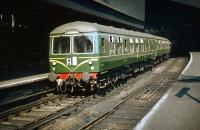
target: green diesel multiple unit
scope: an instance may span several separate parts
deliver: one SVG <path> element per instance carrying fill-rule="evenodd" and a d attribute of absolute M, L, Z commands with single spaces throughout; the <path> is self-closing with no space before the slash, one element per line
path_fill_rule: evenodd
<path fill-rule="evenodd" d="M 68 23 L 60 26 L 56 28 L 50 33 L 49 56 L 50 67 L 49 80 L 52 82 L 57 82 L 57 90 L 62 92 L 73 91 L 79 89 L 83 89 L 89 91 L 99 88 L 105 87 L 108 85 L 113 84 L 119 80 L 136 73 L 139 69 L 149 67 L 167 57 L 170 51 L 170 43 L 168 39 L 144 33 L 129 30 L 121 29 L 110 26 L 106 26 L 95 23 L 77 21 L 77 22 Z"/>

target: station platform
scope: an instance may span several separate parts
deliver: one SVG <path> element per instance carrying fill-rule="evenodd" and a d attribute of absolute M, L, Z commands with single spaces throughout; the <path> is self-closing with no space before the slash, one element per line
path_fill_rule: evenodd
<path fill-rule="evenodd" d="M 12 63 L 8 64 L 4 63 L 0 63 L 0 82 L 3 81 L 15 79 L 23 77 L 27 77 L 29 76 L 41 74 L 50 72 L 49 71 L 49 65 L 47 63 L 41 62 L 37 62 L 39 63 Z"/>
<path fill-rule="evenodd" d="M 1 81 L 0 82 L 0 90 L 3 89 L 12 87 L 22 85 L 28 84 L 30 83 L 39 81 L 47 79 L 48 75 L 48 73 L 42 73 L 44 74 L 40 74 L 29 76 L 23 77 L 9 80 Z"/>
<path fill-rule="evenodd" d="M 168 91 L 156 104 L 135 127 L 134 130 L 200 130 L 200 52 L 191 52 L 190 55 L 190 59 L 187 66 L 186 66 L 184 70 L 181 74 L 178 80 Z"/>

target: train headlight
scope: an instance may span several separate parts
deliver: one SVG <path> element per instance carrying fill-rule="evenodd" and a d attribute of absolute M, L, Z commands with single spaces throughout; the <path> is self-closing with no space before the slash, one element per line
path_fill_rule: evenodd
<path fill-rule="evenodd" d="M 56 64 L 56 62 L 52 62 L 52 65 L 55 66 Z"/>
<path fill-rule="evenodd" d="M 88 61 L 88 64 L 91 65 L 94 63 L 92 61 Z"/>

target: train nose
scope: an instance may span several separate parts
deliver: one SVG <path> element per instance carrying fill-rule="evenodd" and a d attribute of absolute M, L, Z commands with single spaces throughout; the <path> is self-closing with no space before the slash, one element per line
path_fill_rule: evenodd
<path fill-rule="evenodd" d="M 55 82 L 57 78 L 57 75 L 54 73 L 52 72 L 48 74 L 48 78 L 50 82 Z"/>

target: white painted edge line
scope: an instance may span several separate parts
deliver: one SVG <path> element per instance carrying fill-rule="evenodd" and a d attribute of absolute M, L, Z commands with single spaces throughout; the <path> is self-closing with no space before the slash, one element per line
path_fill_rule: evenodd
<path fill-rule="evenodd" d="M 187 65 L 182 72 L 180 76 L 182 75 L 183 77 L 184 74 L 190 66 L 192 64 L 193 60 L 193 56 L 191 52 L 190 53 L 190 59 Z"/>
<path fill-rule="evenodd" d="M 142 130 L 147 122 L 151 119 L 152 115 L 159 109 L 161 104 L 165 101 L 168 96 L 168 93 L 166 93 L 153 107 L 140 121 L 136 126 L 134 129 L 135 130 Z"/>
<path fill-rule="evenodd" d="M 21 81 L 17 81 L 12 83 L 8 83 L 6 84 L 0 85 L 0 89 L 6 88 L 18 85 L 20 85 L 33 82 L 45 79 L 47 78 L 47 76 L 43 76 L 41 77 L 35 78 L 23 80 Z"/>

